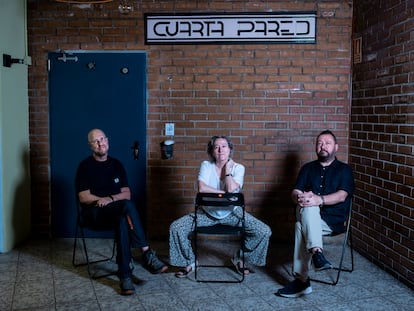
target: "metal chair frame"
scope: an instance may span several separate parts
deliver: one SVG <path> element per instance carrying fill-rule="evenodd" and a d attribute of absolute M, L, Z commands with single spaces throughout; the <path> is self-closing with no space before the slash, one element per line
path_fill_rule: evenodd
<path fill-rule="evenodd" d="M 342 249 L 340 261 L 338 266 L 334 266 L 333 269 L 338 271 L 335 279 L 330 282 L 320 279 L 311 278 L 311 280 L 317 282 L 335 286 L 338 284 L 341 272 L 353 272 L 354 268 L 354 258 L 352 240 L 352 233 L 351 222 L 352 208 L 353 202 L 351 197 L 350 203 L 347 220 L 346 221 L 346 230 L 344 233 L 344 239 L 342 245 Z M 344 268 L 343 265 L 346 249 L 348 243 L 349 241 L 350 254 L 351 264 L 351 268 Z M 330 235 L 330 236 L 335 236 L 339 234 Z M 343 233 L 338 233 L 341 234 Z"/>
<path fill-rule="evenodd" d="M 92 274 L 91 270 L 91 266 L 94 264 L 104 262 L 113 261 L 116 251 L 116 243 L 115 239 L 113 240 L 112 253 L 110 256 L 106 256 L 101 259 L 90 261 L 86 243 L 85 232 L 85 227 L 89 230 L 96 231 L 109 231 L 104 229 L 100 230 L 95 228 L 92 228 L 85 223 L 82 217 L 81 208 L 78 198 L 76 198 L 77 206 L 77 220 L 75 230 L 74 244 L 73 251 L 72 262 L 73 266 L 78 267 L 83 266 L 87 266 L 88 276 L 93 279 L 98 279 L 117 274 L 116 271 L 106 273 L 102 274 L 96 275 L 96 273 Z M 79 237 L 82 241 L 83 250 L 85 255 L 86 261 L 84 262 L 76 262 L 76 255 L 77 243 Z"/>
<path fill-rule="evenodd" d="M 245 263 L 245 255 L 244 251 L 245 239 L 245 210 L 244 197 L 242 193 L 227 193 L 223 194 L 211 193 L 198 193 L 196 197 L 195 208 L 194 233 L 194 249 L 196 266 L 195 269 L 195 280 L 198 282 L 223 283 L 241 283 L 244 279 L 244 274 L 241 273 L 239 278 L 231 280 L 226 279 L 222 280 L 212 279 L 200 279 L 197 271 L 199 267 L 214 268 L 233 268 L 235 267 L 225 264 L 220 265 L 216 264 L 200 264 L 198 258 L 199 258 L 198 251 L 198 237 L 202 235 L 206 237 L 210 236 L 221 237 L 229 236 L 238 237 L 240 241 L 241 259 Z M 199 211 L 204 206 L 212 206 L 226 208 L 232 208 L 239 205 L 242 209 L 242 215 L 241 226 L 220 225 L 222 224 L 211 226 L 198 226 L 197 219 Z"/>

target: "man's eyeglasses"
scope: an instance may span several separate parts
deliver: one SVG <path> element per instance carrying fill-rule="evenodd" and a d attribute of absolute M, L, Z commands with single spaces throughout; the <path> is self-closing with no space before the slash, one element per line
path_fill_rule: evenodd
<path fill-rule="evenodd" d="M 95 140 L 91 141 L 89 141 L 90 144 L 96 146 L 99 144 L 101 144 L 107 141 L 108 139 L 107 137 L 103 136 Z"/>

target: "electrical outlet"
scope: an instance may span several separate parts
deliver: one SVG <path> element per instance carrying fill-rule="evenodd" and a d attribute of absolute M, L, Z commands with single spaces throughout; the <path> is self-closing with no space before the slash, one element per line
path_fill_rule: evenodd
<path fill-rule="evenodd" d="M 165 126 L 165 135 L 168 136 L 174 136 L 174 123 L 166 123 Z"/>

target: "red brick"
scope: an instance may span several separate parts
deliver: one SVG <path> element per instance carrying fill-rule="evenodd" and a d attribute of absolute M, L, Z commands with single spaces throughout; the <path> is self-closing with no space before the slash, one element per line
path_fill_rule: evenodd
<path fill-rule="evenodd" d="M 366 13 L 362 4 L 358 3 L 355 8 L 356 16 L 355 31 L 364 37 L 364 47 L 363 54 L 367 55 L 366 51 L 374 57 L 379 59 L 379 55 L 374 54 L 379 50 L 390 57 L 382 57 L 381 62 L 375 59 L 369 66 L 366 60 L 354 67 L 354 81 L 353 103 L 363 109 L 354 109 L 351 116 L 352 124 L 350 146 L 350 152 L 360 155 L 360 162 L 373 163 L 375 169 L 354 165 L 356 176 L 364 176 L 358 182 L 365 190 L 360 202 L 360 207 L 358 211 L 362 216 L 368 215 L 372 218 L 376 215 L 367 213 L 366 207 L 373 205 L 377 211 L 381 211 L 381 223 L 393 230 L 384 230 L 376 222 L 370 223 L 367 227 L 359 226 L 359 221 L 356 222 L 358 229 L 370 235 L 375 235 L 379 241 L 397 250 L 400 254 L 390 251 L 387 254 L 389 261 L 378 255 L 375 249 L 368 249 L 369 255 L 378 260 L 382 260 L 386 269 L 396 275 L 407 283 L 411 283 L 407 264 L 409 255 L 406 250 L 413 245 L 403 245 L 402 241 L 406 241 L 408 235 L 412 242 L 414 225 L 409 215 L 414 203 L 412 199 L 413 190 L 412 172 L 407 163 L 413 163 L 412 145 L 414 132 L 407 124 L 410 114 L 406 112 L 412 107 L 412 101 L 407 99 L 409 92 L 406 86 L 410 78 L 404 69 L 411 62 L 403 46 L 411 41 L 408 34 L 414 30 L 411 22 L 410 29 L 405 29 L 403 25 L 407 18 L 404 6 L 396 6 L 394 10 L 401 10 L 389 14 L 382 9 L 376 8 Z M 393 40 L 383 40 L 389 29 L 392 29 Z M 380 195 L 380 200 L 373 200 L 373 193 Z M 364 142 L 358 144 L 357 136 Z M 373 36 L 372 28 L 378 30 Z M 375 244 L 376 248 L 380 248 L 382 244 Z M 386 24 L 385 28 L 376 26 Z M 358 174 L 366 172 L 366 176 Z"/>

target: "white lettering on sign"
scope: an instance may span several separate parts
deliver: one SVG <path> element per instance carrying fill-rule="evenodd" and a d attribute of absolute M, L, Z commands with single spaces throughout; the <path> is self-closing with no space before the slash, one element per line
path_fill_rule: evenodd
<path fill-rule="evenodd" d="M 174 15 L 170 16 L 145 14 L 146 38 L 146 44 L 169 43 L 215 43 L 219 42 L 238 43 L 255 43 L 259 42 L 270 43 L 316 43 L 316 13 L 269 14 L 253 14 L 233 15 L 229 14 L 223 15 L 186 15 L 180 16 Z"/>

